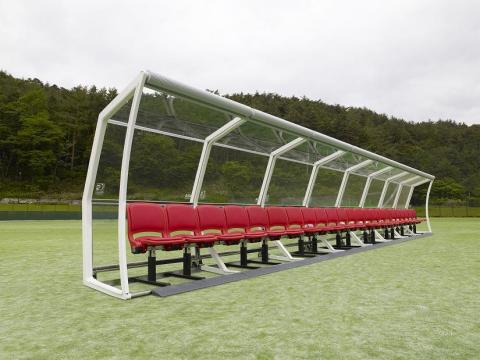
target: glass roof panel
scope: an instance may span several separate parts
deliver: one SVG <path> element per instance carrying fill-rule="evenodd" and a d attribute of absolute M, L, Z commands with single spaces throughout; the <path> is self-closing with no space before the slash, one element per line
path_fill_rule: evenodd
<path fill-rule="evenodd" d="M 144 89 L 141 100 L 137 118 L 137 125 L 174 134 L 200 139 L 204 139 L 209 135 L 232 119 L 234 117 L 227 113 L 209 108 L 184 99 L 148 89 Z"/>
<path fill-rule="evenodd" d="M 336 170 L 344 171 L 347 169 L 364 161 L 368 159 L 364 157 L 353 153 L 348 152 L 343 155 L 328 163 L 321 166 L 323 167 Z"/>
<path fill-rule="evenodd" d="M 312 164 L 321 159 L 337 151 L 337 149 L 329 145 L 309 140 L 282 155 L 282 158 L 292 159 Z"/>
<path fill-rule="evenodd" d="M 374 177 L 377 179 L 385 181 L 389 178 L 390 178 L 403 172 L 403 170 L 397 168 L 393 168 L 391 169 L 386 171 Z"/>
<path fill-rule="evenodd" d="M 269 154 L 282 146 L 297 138 L 298 136 L 266 126 L 261 125 L 250 121 L 247 121 L 236 129 L 219 140 L 218 143 L 267 154 Z"/>
<path fill-rule="evenodd" d="M 407 173 L 391 181 L 394 183 L 398 183 L 397 184 L 409 179 L 410 177 L 411 179 L 414 175 L 410 173 Z"/>
<path fill-rule="evenodd" d="M 375 161 L 361 168 L 354 171 L 352 171 L 352 174 L 367 176 L 371 174 L 387 167 L 388 166 L 384 164 L 377 161 Z"/>

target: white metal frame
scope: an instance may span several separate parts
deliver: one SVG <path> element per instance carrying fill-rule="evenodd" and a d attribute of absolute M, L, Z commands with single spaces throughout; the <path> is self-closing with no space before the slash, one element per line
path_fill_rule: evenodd
<path fill-rule="evenodd" d="M 390 183 L 394 180 L 401 177 L 402 177 L 409 173 L 405 171 L 390 177 L 386 179 L 382 191 L 378 204 L 378 208 L 384 207 L 383 206 L 387 190 Z"/>
<path fill-rule="evenodd" d="M 258 197 L 257 204 L 263 207 L 265 204 L 271 179 L 274 169 L 276 161 L 281 155 L 287 152 L 304 143 L 306 139 L 299 137 L 286 144 L 275 150 L 270 154 L 268 162 L 263 180 L 261 189 Z"/>
<path fill-rule="evenodd" d="M 275 165 L 278 158 L 283 154 L 291 150 L 307 141 L 305 138 L 299 137 L 273 151 L 270 155 L 263 180 L 261 189 L 258 197 L 257 204 L 264 207 L 268 195 L 268 191 Z M 274 255 L 270 255 L 270 258 L 278 260 L 289 261 L 299 260 L 296 258 L 292 257 L 290 253 L 285 247 L 280 240 L 273 241 L 282 254 L 281 256 Z"/>
<path fill-rule="evenodd" d="M 239 117 L 237 117 L 232 120 L 223 126 L 218 129 L 207 137 L 204 142 L 202 152 L 201 154 L 193 187 L 191 194 L 190 201 L 194 206 L 197 206 L 202 186 L 205 173 L 207 167 L 208 161 L 213 144 L 246 122 L 246 120 Z"/>
<path fill-rule="evenodd" d="M 431 228 L 428 213 L 428 202 L 434 176 L 384 157 L 282 119 L 208 92 L 194 88 L 151 72 L 142 72 L 122 91 L 111 101 L 99 115 L 90 158 L 82 201 L 82 227 L 83 281 L 85 285 L 115 297 L 126 299 L 142 295 L 148 292 L 130 293 L 127 265 L 126 212 L 128 176 L 132 143 L 135 129 L 202 143 L 203 147 L 198 166 L 189 202 L 197 206 L 212 146 L 217 146 L 269 157 L 258 199 L 258 204 L 265 207 L 270 183 L 277 159 L 284 159 L 288 161 L 309 165 L 313 167 L 303 200 L 303 206 L 309 206 L 320 167 L 329 168 L 327 164 L 349 152 L 368 159 L 345 170 L 335 206 L 340 206 L 347 186 L 349 174 L 375 161 L 380 162 L 388 167 L 368 175 L 359 206 L 363 208 L 372 179 L 393 168 L 401 169 L 402 173 L 389 178 L 385 182 L 379 206 L 382 206 L 388 184 L 392 181 L 408 173 L 417 176 L 399 183 L 403 186 L 410 186 L 410 191 L 405 206 L 408 207 L 414 188 L 426 182 L 430 182 L 427 193 L 426 204 L 427 225 L 431 233 Z M 118 244 L 118 262 L 120 278 L 120 288 L 112 286 L 93 278 L 93 256 L 92 205 L 96 178 L 107 124 L 126 127 L 120 174 L 120 182 L 118 198 L 117 238 Z M 229 114 L 233 119 L 203 139 L 173 133 L 159 129 L 154 129 L 136 124 L 140 104 L 144 87 L 164 93 L 168 115 L 175 117 L 174 99 L 178 97 Z M 295 135 L 296 139 L 280 147 L 269 154 L 250 149 L 229 145 L 217 141 L 248 121 Z M 337 151 L 314 163 L 281 157 L 287 152 L 306 142 L 327 144 Z M 132 100 L 128 122 L 115 121 L 114 114 Z M 217 265 L 215 271 L 223 274 L 234 272 L 225 267 L 214 248 L 209 254 Z M 295 260 L 281 242 L 277 241 L 277 245 L 283 256 L 271 257 L 289 261 Z M 410 183 L 419 176 L 422 180 L 413 184 Z"/>
<path fill-rule="evenodd" d="M 394 168 L 390 166 L 388 166 L 384 168 L 373 173 L 368 176 L 366 182 L 362 195 L 359 205 L 359 207 L 363 208 L 365 204 L 366 199 L 368 195 L 369 190 L 372 180 L 378 176 Z"/>
<path fill-rule="evenodd" d="M 320 167 L 327 164 L 332 161 L 340 157 L 345 154 L 345 151 L 339 150 L 314 163 L 309 181 L 304 198 L 303 202 L 303 206 L 309 207 L 309 205 L 313 191 L 316 181 Z"/>
<path fill-rule="evenodd" d="M 85 285 L 112 296 L 124 299 L 128 299 L 132 297 L 129 290 L 126 254 L 125 221 L 126 197 L 126 189 L 128 178 L 128 162 L 130 157 L 131 143 L 133 136 L 133 129 L 144 83 L 147 76 L 145 72 L 141 72 L 139 76 L 124 90 L 118 94 L 106 108 L 100 114 L 97 123 L 85 185 L 82 201 L 83 273 L 83 281 Z M 118 216 L 119 221 L 118 228 L 118 245 L 121 289 L 109 285 L 97 280 L 93 276 L 93 241 L 92 218 L 92 201 L 99 161 L 108 119 L 132 99 L 133 98 L 131 110 L 128 123 L 129 125 L 125 139 L 121 173 L 121 184 L 119 193 Z M 128 159 L 124 159 L 126 154 Z"/>
<path fill-rule="evenodd" d="M 340 207 L 346 187 L 350 173 L 354 171 L 358 170 L 372 163 L 374 161 L 369 159 L 350 167 L 345 170 L 344 174 L 336 200 L 335 207 Z"/>

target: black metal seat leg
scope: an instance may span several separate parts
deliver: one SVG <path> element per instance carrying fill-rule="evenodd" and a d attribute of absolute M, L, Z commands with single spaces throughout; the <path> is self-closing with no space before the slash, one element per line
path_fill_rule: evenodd
<path fill-rule="evenodd" d="M 342 242 L 342 238 L 340 233 L 338 231 L 336 234 L 336 245 L 337 247 L 341 247 L 343 246 Z"/>
<path fill-rule="evenodd" d="M 369 241 L 368 234 L 366 230 L 364 230 L 363 233 L 363 242 L 365 243 L 369 243 Z"/>
<path fill-rule="evenodd" d="M 187 276 L 191 276 L 192 257 L 190 249 L 187 245 L 184 249 L 183 256 L 183 272 L 182 270 L 183 275 Z"/>
<path fill-rule="evenodd" d="M 370 242 L 373 244 L 377 243 L 376 242 L 375 234 L 375 230 L 373 229 L 371 229 L 370 232 Z"/>
<path fill-rule="evenodd" d="M 247 255 L 248 257 L 247 247 L 246 243 L 243 241 L 241 242 L 240 251 L 240 265 L 246 267 L 248 266 L 248 262 Z"/>
<path fill-rule="evenodd" d="M 389 239 L 390 238 L 388 228 L 385 228 L 384 233 L 384 237 L 385 239 Z"/>
<path fill-rule="evenodd" d="M 305 251 L 305 244 L 302 236 L 300 236 L 298 240 L 298 251 L 299 255 L 304 255 Z"/>
<path fill-rule="evenodd" d="M 394 227 L 393 229 L 393 226 L 390 230 L 391 239 L 395 239 Z"/>
<path fill-rule="evenodd" d="M 416 224 L 414 224 L 413 227 L 413 233 L 417 233 Z"/>
<path fill-rule="evenodd" d="M 400 226 L 400 234 L 401 236 L 405 236 L 404 229 L 404 227 L 402 226 Z"/>
<path fill-rule="evenodd" d="M 314 253 L 318 252 L 318 243 L 317 239 L 315 235 L 314 234 L 311 238 L 311 251 Z"/>
<path fill-rule="evenodd" d="M 348 230 L 345 237 L 346 245 L 346 246 L 350 247 L 351 245 L 351 235 L 349 231 Z"/>
<path fill-rule="evenodd" d="M 156 282 L 156 256 L 155 249 L 151 249 L 149 250 L 148 251 L 147 270 L 147 277 L 148 281 Z"/>
<path fill-rule="evenodd" d="M 267 240 L 263 240 L 262 242 L 261 251 L 261 261 L 264 263 L 268 263 L 269 261 L 268 247 Z"/>

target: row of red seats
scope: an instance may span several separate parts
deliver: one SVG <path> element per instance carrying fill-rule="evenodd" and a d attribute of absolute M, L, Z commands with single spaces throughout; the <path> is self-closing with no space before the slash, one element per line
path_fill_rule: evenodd
<path fill-rule="evenodd" d="M 339 233 L 360 230 L 385 229 L 407 225 L 413 225 L 422 221 L 416 217 L 416 210 L 398 209 L 325 208 L 283 207 L 274 206 L 263 208 L 259 206 L 238 206 L 234 205 L 224 206 L 202 205 L 195 208 L 190 205 L 178 204 L 165 205 L 150 203 L 130 203 L 127 209 L 129 242 L 134 253 L 144 253 L 149 248 L 160 248 L 164 250 L 179 250 L 188 245 L 199 247 L 211 247 L 218 242 L 227 245 L 237 244 L 242 241 L 257 242 L 264 240 L 277 240 L 284 236 L 295 238 L 305 235 L 309 237 L 316 234 Z M 159 235 L 147 235 L 143 233 L 154 233 Z"/>

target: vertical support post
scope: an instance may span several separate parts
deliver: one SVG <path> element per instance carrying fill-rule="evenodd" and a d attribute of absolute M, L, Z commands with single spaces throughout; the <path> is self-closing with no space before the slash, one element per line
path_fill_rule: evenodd
<path fill-rule="evenodd" d="M 410 185 L 409 193 L 406 200 L 404 208 L 407 209 L 409 206 L 409 204 L 411 200 L 411 198 L 413 194 L 414 188 L 413 184 L 411 187 Z"/>
<path fill-rule="evenodd" d="M 399 183 L 399 188 L 397 193 L 393 204 L 393 208 L 398 208 L 398 203 L 401 193 L 406 186 L 408 186 L 407 184 L 421 177 L 419 176 L 415 176 L 411 178 L 410 178 Z M 404 206 L 405 208 L 407 207 L 405 206 Z M 403 207 L 403 204 L 402 205 Z"/>
<path fill-rule="evenodd" d="M 119 289 L 101 282 L 93 278 L 93 237 L 92 224 L 93 220 L 92 213 L 92 201 L 98 167 L 105 134 L 109 118 L 131 100 L 138 85 L 145 74 L 142 73 L 111 101 L 99 115 L 91 152 L 84 189 L 82 200 L 82 226 L 83 278 L 84 284 L 95 289 L 116 297 L 123 298 L 129 298 L 129 295 L 125 296 Z"/>
<path fill-rule="evenodd" d="M 267 195 L 276 160 L 279 156 L 300 145 L 306 141 L 306 139 L 299 137 L 286 144 L 275 150 L 270 154 L 269 159 L 266 170 L 263 180 L 262 185 L 257 202 L 258 205 L 264 206 L 265 204 Z"/>
<path fill-rule="evenodd" d="M 408 208 L 412 196 L 415 188 L 416 187 L 425 183 L 431 180 L 427 179 L 424 179 L 422 180 L 411 185 L 410 184 L 410 189 L 405 206 L 405 208 Z"/>
<path fill-rule="evenodd" d="M 426 202 L 425 207 L 428 231 L 431 233 L 432 231 L 429 214 L 429 198 L 431 189 L 433 184 L 433 180 L 432 179 L 429 183 L 429 184 L 426 197 Z"/>
<path fill-rule="evenodd" d="M 403 186 L 402 184 L 399 184 L 395 198 L 393 203 L 392 208 L 397 208 L 397 206 L 399 199 Z"/>
<path fill-rule="evenodd" d="M 238 117 L 235 118 L 218 129 L 208 136 L 206 138 L 203 145 L 202 152 L 200 158 L 198 167 L 190 198 L 190 202 L 195 206 L 197 206 L 201 190 L 206 169 L 211 149 L 214 143 L 234 130 L 241 125 L 246 122 L 246 120 Z"/>
<path fill-rule="evenodd" d="M 401 204 L 405 209 L 408 208 L 409 203 L 412 195 L 413 193 L 413 187 L 410 183 L 414 180 L 416 180 L 421 177 L 419 176 L 413 176 L 415 177 L 406 180 L 402 182 L 403 187 L 408 186 L 409 188 L 409 192 L 406 199 L 405 204 Z"/>
<path fill-rule="evenodd" d="M 318 161 L 314 163 L 312 171 L 306 191 L 303 202 L 303 206 L 308 207 L 310 202 L 311 196 L 312 195 L 316 180 L 320 167 L 340 157 L 345 154 L 345 151 L 339 150 Z"/>
<path fill-rule="evenodd" d="M 365 203 L 369 190 L 372 180 L 377 176 L 392 169 L 392 167 L 388 166 L 384 168 L 371 174 L 367 177 L 367 179 L 362 195 L 359 205 L 359 207 L 363 208 L 365 204 Z"/>
<path fill-rule="evenodd" d="M 384 207 L 383 206 L 384 202 L 388 186 L 389 186 L 390 182 L 407 174 L 409 173 L 407 172 L 402 172 L 400 173 L 395 175 L 391 177 L 386 179 L 385 182 L 378 204 L 378 208 Z"/>
<path fill-rule="evenodd" d="M 127 193 L 128 177 L 130 158 L 135 125 L 139 107 L 146 78 L 146 74 L 142 72 L 140 80 L 135 90 L 126 131 L 122 160 L 120 175 L 118 215 L 118 237 L 119 259 L 119 267 L 122 292 L 123 296 L 130 296 L 129 291 L 128 274 L 126 252 L 126 207 Z"/>
<path fill-rule="evenodd" d="M 353 171 L 357 170 L 366 166 L 373 162 L 373 160 L 366 160 L 362 162 L 351 167 L 346 169 L 340 187 L 337 197 L 335 205 L 335 207 L 340 207 L 346 187 L 350 173 Z"/>

